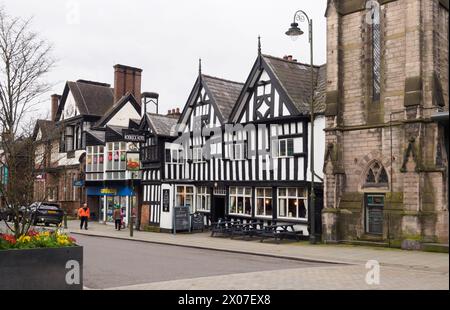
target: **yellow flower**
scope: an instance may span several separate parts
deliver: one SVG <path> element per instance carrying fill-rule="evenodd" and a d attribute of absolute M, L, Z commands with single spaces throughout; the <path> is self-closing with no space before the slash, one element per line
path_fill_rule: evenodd
<path fill-rule="evenodd" d="M 23 235 L 19 237 L 17 241 L 20 243 L 26 243 L 31 241 L 31 237 L 29 236 Z"/>

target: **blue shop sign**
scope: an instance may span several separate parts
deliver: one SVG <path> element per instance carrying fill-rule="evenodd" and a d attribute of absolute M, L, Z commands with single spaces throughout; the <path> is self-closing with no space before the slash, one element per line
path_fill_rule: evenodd
<path fill-rule="evenodd" d="M 87 195 L 90 196 L 133 196 L 134 194 L 133 190 L 131 187 L 125 186 L 107 186 L 105 187 L 87 187 Z"/>

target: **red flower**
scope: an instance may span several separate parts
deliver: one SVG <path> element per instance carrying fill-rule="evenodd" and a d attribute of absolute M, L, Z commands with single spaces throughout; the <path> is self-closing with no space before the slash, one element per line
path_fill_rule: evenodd
<path fill-rule="evenodd" d="M 68 238 L 72 243 L 76 243 L 76 239 L 72 237 L 69 236 Z"/>
<path fill-rule="evenodd" d="M 33 237 L 39 234 L 39 233 L 34 230 L 30 230 L 27 234 L 28 236 Z"/>
<path fill-rule="evenodd" d="M 0 237 L 6 241 L 12 244 L 15 244 L 16 242 L 16 238 L 12 235 L 4 234 Z"/>

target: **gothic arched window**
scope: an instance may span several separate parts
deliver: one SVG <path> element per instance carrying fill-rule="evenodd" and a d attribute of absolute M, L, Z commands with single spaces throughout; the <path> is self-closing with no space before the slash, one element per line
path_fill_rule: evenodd
<path fill-rule="evenodd" d="M 367 187 L 387 187 L 389 182 L 389 180 L 387 172 L 383 165 L 378 162 L 374 162 L 369 168 L 366 174 L 365 182 L 364 186 Z"/>
<path fill-rule="evenodd" d="M 370 32 L 372 67 L 372 101 L 380 101 L 381 85 L 381 40 L 380 17 L 380 5 L 378 1 L 374 0 L 369 0 L 366 2 L 367 16 L 366 21 L 370 26 Z"/>

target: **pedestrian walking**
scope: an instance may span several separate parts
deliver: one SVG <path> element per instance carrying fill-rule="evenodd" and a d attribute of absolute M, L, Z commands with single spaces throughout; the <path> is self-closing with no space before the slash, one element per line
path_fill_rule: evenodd
<path fill-rule="evenodd" d="M 82 207 L 78 209 L 78 216 L 80 220 L 80 229 L 83 229 L 83 225 L 86 231 L 87 229 L 88 231 L 88 222 L 90 215 L 90 210 L 87 204 L 85 202 Z"/>
<path fill-rule="evenodd" d="M 121 212 L 120 207 L 119 205 L 116 205 L 113 213 L 113 217 L 115 224 L 115 229 L 120 231 L 121 230 L 122 220 L 122 216 Z"/>

